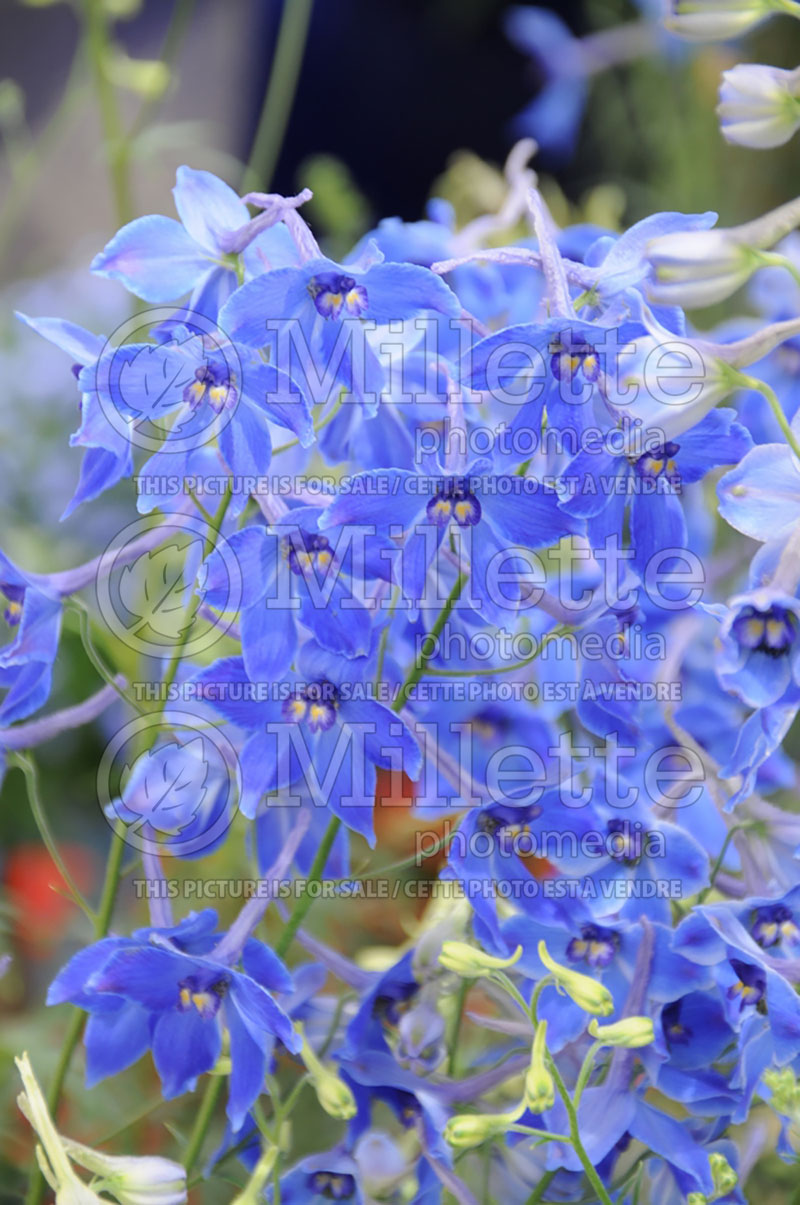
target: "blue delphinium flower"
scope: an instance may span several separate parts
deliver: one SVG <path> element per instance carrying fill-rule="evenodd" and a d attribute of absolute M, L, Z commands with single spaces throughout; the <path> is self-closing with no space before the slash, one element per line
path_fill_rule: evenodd
<path fill-rule="evenodd" d="M 240 287 L 230 298 L 220 313 L 220 324 L 231 338 L 255 349 L 270 348 L 272 362 L 303 385 L 314 403 L 324 404 L 338 396 L 342 389 L 364 405 L 367 412 L 374 414 L 388 374 L 369 341 L 368 333 L 393 321 L 409 319 L 430 311 L 455 320 L 462 313 L 459 301 L 441 278 L 427 269 L 416 265 L 383 262 L 376 248 L 369 249 L 358 263 L 342 265 L 325 258 L 315 247 L 313 255 L 299 266 L 271 270 Z"/>
<path fill-rule="evenodd" d="M 532 478 L 496 475 L 489 460 L 476 460 L 464 473 L 446 474 L 431 457 L 424 473 L 401 469 L 359 473 L 346 492 L 340 493 L 319 519 L 322 531 L 339 524 L 374 525 L 381 531 L 407 535 L 395 568 L 395 580 L 401 588 L 406 607 L 417 608 L 425 598 L 425 578 L 436 553 L 450 530 L 460 534 L 468 532 L 472 570 L 470 584 L 482 606 L 498 611 L 498 593 L 492 589 L 492 570 L 502 558 L 506 569 L 511 569 L 506 551 L 514 545 L 533 550 L 548 546 L 582 529 L 582 520 L 570 517 L 559 509 L 556 492 Z"/>
<path fill-rule="evenodd" d="M 67 353 L 73 359 L 73 375 L 81 392 L 79 429 L 70 439 L 70 445 L 86 448 L 78 486 L 62 518 L 67 518 L 81 503 L 93 500 L 133 471 L 132 443 L 122 423 L 116 428 L 107 418 L 98 399 L 95 378 L 97 365 L 105 346 L 105 340 L 67 321 L 53 318 L 30 318 L 18 313 L 18 318 L 43 337 Z M 120 355 L 120 367 L 130 352 L 123 350 Z M 82 374 L 90 368 L 88 376 Z"/>
<path fill-rule="evenodd" d="M 642 574 L 652 559 L 667 550 L 684 550 L 687 546 L 687 527 L 680 499 L 683 487 L 699 481 L 715 467 L 739 462 L 753 445 L 747 430 L 735 421 L 735 411 L 728 409 L 716 409 L 676 439 L 648 448 L 635 457 L 603 450 L 580 452 L 566 468 L 562 478 L 564 494 L 563 507 L 570 513 L 586 517 L 588 532 L 595 548 L 603 548 L 608 537 L 618 537 L 624 530 L 626 512 L 630 512 L 630 540 L 635 553 L 634 564 Z"/>
<path fill-rule="evenodd" d="M 303 781 L 317 807 L 328 807 L 349 827 L 374 844 L 373 817 L 377 767 L 403 771 L 415 781 L 422 764 L 418 745 L 404 721 L 370 696 L 368 685 L 375 671 L 371 658 L 336 655 L 310 639 L 302 647 L 297 658 L 297 672 L 287 673 L 277 688 L 273 679 L 253 684 L 241 657 L 224 658 L 200 673 L 195 680 L 203 698 L 224 717 L 248 734 L 240 756 L 242 775 L 242 812 L 253 818 L 264 795 Z"/>
<path fill-rule="evenodd" d="M 6 690 L 0 708 L 0 723 L 9 724 L 26 717 L 43 705 L 50 694 L 54 662 L 58 651 L 62 612 L 61 600 L 55 590 L 49 588 L 46 580 L 23 573 L 0 552 L 0 592 L 5 598 L 3 617 L 12 637 L 0 650 L 0 689 Z"/>
<path fill-rule="evenodd" d="M 91 1084 L 132 1064 L 150 1047 L 166 1099 L 194 1090 L 199 1077 L 212 1070 L 222 1050 L 222 1024 L 229 1035 L 231 1059 L 228 1112 L 233 1129 L 238 1130 L 254 1101 L 261 1094 L 274 1040 L 279 1039 L 291 1051 L 298 1052 L 302 1044 L 290 1021 L 269 992 L 291 990 L 291 979 L 281 961 L 265 946 L 251 939 L 243 946 L 241 971 L 214 959 L 216 914 L 210 909 L 187 918 L 173 929 L 140 929 L 130 938 L 107 938 L 79 952 L 56 977 L 47 996 L 50 1005 L 68 1001 L 90 1012 L 85 1038 L 87 1050 L 87 1077 Z"/>
<path fill-rule="evenodd" d="M 298 649 L 298 624 L 310 630 L 321 646 L 350 657 L 364 656 L 371 650 L 372 618 L 364 593 L 369 582 L 389 576 L 395 547 L 388 539 L 373 536 L 369 529 L 329 527 L 321 533 L 318 522 L 324 510 L 306 506 L 290 511 L 268 529 L 260 525 L 250 526 L 230 536 L 224 554 L 214 553 L 206 563 L 201 592 L 207 604 L 225 606 L 228 600 L 230 553 L 239 560 L 244 588 L 240 625 L 243 659 L 251 679 L 261 681 L 279 680 L 292 664 Z"/>
<path fill-rule="evenodd" d="M 295 250 L 283 226 L 262 233 L 252 222 L 246 205 L 229 186 L 211 173 L 179 166 L 173 194 L 180 221 L 160 215 L 147 215 L 124 225 L 92 262 L 92 272 L 121 282 L 130 291 L 147 302 L 170 302 L 191 293 L 189 308 L 213 319 L 237 284 L 236 253 L 244 250 L 260 234 L 259 248 L 250 248 L 253 265 L 261 272 L 273 262 L 281 267 Z"/>

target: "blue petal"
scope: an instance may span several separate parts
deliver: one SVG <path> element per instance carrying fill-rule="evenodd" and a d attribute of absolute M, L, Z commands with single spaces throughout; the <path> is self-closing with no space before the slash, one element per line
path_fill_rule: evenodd
<path fill-rule="evenodd" d="M 194 1007 L 182 1012 L 176 1008 L 161 1015 L 155 1025 L 152 1047 L 154 1062 L 162 1083 L 163 1093 L 166 1100 L 193 1089 L 198 1076 L 209 1071 L 214 1067 L 221 1049 L 221 1033 L 217 1017 L 205 1018 Z"/>
<path fill-rule="evenodd" d="M 92 501 L 121 480 L 131 475 L 133 471 L 132 447 L 122 456 L 102 448 L 89 448 L 83 458 L 78 485 L 70 501 L 61 516 L 62 521 L 66 519 L 84 502 Z"/>
<path fill-rule="evenodd" d="M 177 169 L 176 182 L 173 192 L 176 209 L 186 230 L 193 240 L 217 257 L 220 253 L 220 235 L 239 229 L 251 219 L 246 205 L 230 187 L 212 173 L 182 166 Z"/>
<path fill-rule="evenodd" d="M 485 515 L 494 529 L 513 543 L 532 549 L 542 548 L 557 543 L 563 536 L 580 533 L 585 529 L 581 519 L 566 513 L 558 504 L 558 494 L 541 486 L 535 492 L 505 493 L 499 492 L 481 499 Z M 520 482 L 522 478 L 507 478 L 509 483 Z M 497 478 L 498 486 L 505 479 Z"/>
<path fill-rule="evenodd" d="M 243 952 L 242 963 L 247 974 L 263 987 L 269 990 L 288 993 L 294 990 L 293 980 L 281 959 L 267 946 L 262 942 L 252 939 L 245 944 Z"/>
<path fill-rule="evenodd" d="M 88 1019 L 84 1036 L 86 1052 L 86 1085 L 90 1088 L 106 1077 L 117 1074 L 136 1062 L 149 1047 L 151 1038 L 150 1015 L 147 1011 L 134 1003 L 120 1002 L 120 1008 L 92 1013 Z"/>
<path fill-rule="evenodd" d="M 302 1046 L 302 1041 L 294 1029 L 290 1019 L 264 988 L 243 974 L 233 973 L 230 989 L 231 1004 L 237 1009 L 249 1032 L 256 1042 L 263 1045 L 268 1035 L 277 1036 L 291 1053 L 298 1053 Z"/>
<path fill-rule="evenodd" d="M 105 339 L 91 333 L 73 323 L 57 318 L 32 318 L 20 312 L 15 312 L 16 317 L 37 333 L 64 351 L 76 362 L 84 366 L 94 363 L 100 355 L 105 344 Z"/>
<path fill-rule="evenodd" d="M 800 510 L 800 466 L 790 448 L 784 444 L 764 444 L 750 450 L 739 465 L 721 479 L 718 486 L 719 512 L 732 527 L 746 535 L 761 542 L 780 538 L 788 534 L 796 524 Z"/>
<path fill-rule="evenodd" d="M 254 1039 L 236 1007 L 228 1007 L 225 1012 L 230 1041 L 231 1070 L 229 1078 L 227 1114 L 233 1130 L 241 1129 L 251 1108 L 263 1090 L 271 1043 Z"/>
<path fill-rule="evenodd" d="M 89 983 L 90 989 L 100 992 L 109 992 L 126 997 L 153 1011 L 168 1009 L 177 1005 L 179 996 L 179 981 L 192 971 L 192 962 L 184 956 L 153 947 L 149 948 L 128 948 L 117 951 L 100 970 L 93 975 Z"/>
<path fill-rule="evenodd" d="M 686 549 L 688 539 L 685 520 L 680 500 L 670 487 L 651 494 L 635 492 L 631 501 L 631 542 L 635 551 L 634 564 L 641 574 L 645 574 L 650 564 L 665 571 L 674 562 L 675 558 L 662 556 L 668 551 L 673 551 L 677 554 Z"/>
<path fill-rule="evenodd" d="M 120 945 L 120 938 L 106 938 L 76 953 L 58 973 L 49 988 L 46 1001 L 49 1006 L 65 1002 L 86 1006 L 91 999 L 91 994 L 85 991 L 88 979 L 99 970 Z"/>
<path fill-rule="evenodd" d="M 681 435 L 679 443 L 679 452 L 676 458 L 682 482 L 687 483 L 698 481 L 713 467 L 738 464 L 753 445 L 752 439 L 745 427 L 735 421 L 736 412 L 727 408 L 719 408 L 712 411 L 697 425 Z"/>
<path fill-rule="evenodd" d="M 308 282 L 312 274 L 304 268 L 283 268 L 271 271 L 248 282 L 235 291 L 220 311 L 219 324 L 230 338 L 252 347 L 262 347 L 272 342 L 276 335 L 267 329 L 267 322 L 283 321 L 301 313 L 304 306 L 313 308 L 308 290 Z"/>
<path fill-rule="evenodd" d="M 385 263 L 373 266 L 364 276 L 357 279 L 367 288 L 368 302 L 364 316 L 380 325 L 409 318 L 426 310 L 433 310 L 455 318 L 461 314 L 461 304 L 456 296 L 440 277 L 426 268 L 409 264 Z"/>
<path fill-rule="evenodd" d="M 415 516 L 424 512 L 427 496 L 418 491 L 417 484 L 420 480 L 418 473 L 409 470 L 391 469 L 376 473 L 364 472 L 355 475 L 350 481 L 347 492 L 339 493 L 334 501 L 320 517 L 319 525 L 322 530 L 341 524 L 374 525 L 381 528 L 396 524 L 408 528 Z"/>
<path fill-rule="evenodd" d="M 208 605 L 225 608 L 229 605 L 231 593 L 229 562 L 229 554 L 233 555 L 241 571 L 242 589 L 241 608 L 245 610 L 272 593 L 279 553 L 277 540 L 260 525 L 254 524 L 227 537 L 225 557 L 218 551 L 213 552 L 204 563 L 204 575 L 198 591 Z"/>
<path fill-rule="evenodd" d="M 123 227 L 92 261 L 91 270 L 99 275 L 120 281 L 131 292 L 145 301 L 156 302 L 172 301 L 190 292 L 200 277 L 208 270 L 210 257 L 191 237 L 178 221 L 158 215 L 151 215 L 137 219 Z"/>
<path fill-rule="evenodd" d="M 297 623 L 299 612 L 276 600 L 270 606 L 268 600 L 262 600 L 242 613 L 240 624 L 243 657 L 247 673 L 254 682 L 272 683 L 283 680 L 294 659 L 298 644 Z"/>
<path fill-rule="evenodd" d="M 284 372 L 271 365 L 260 363 L 250 364 L 243 371 L 242 391 L 243 399 L 261 415 L 295 433 L 302 447 L 309 447 L 314 441 L 313 424 L 308 400 L 298 385 Z"/>

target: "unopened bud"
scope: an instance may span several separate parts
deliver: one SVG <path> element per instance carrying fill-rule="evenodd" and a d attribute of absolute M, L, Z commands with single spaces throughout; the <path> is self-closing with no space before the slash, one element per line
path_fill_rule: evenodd
<path fill-rule="evenodd" d="M 524 1103 L 520 1108 L 505 1113 L 489 1114 L 464 1114 L 450 1118 L 445 1126 L 444 1135 L 446 1141 L 452 1146 L 463 1149 L 473 1147 L 506 1132 L 523 1114 L 525 1108 Z"/>
<path fill-rule="evenodd" d="M 712 1152 L 709 1157 L 709 1161 L 713 1178 L 716 1196 L 725 1196 L 737 1186 L 739 1178 L 737 1173 L 724 1156 L 718 1152 Z"/>
<path fill-rule="evenodd" d="M 545 1057 L 547 1021 L 540 1021 L 537 1026 L 531 1052 L 531 1062 L 525 1078 L 525 1104 L 532 1113 L 541 1113 L 553 1107 L 555 1096 L 555 1087 L 553 1079 L 546 1065 Z"/>
<path fill-rule="evenodd" d="M 599 1025 L 596 1019 L 592 1019 L 588 1027 L 589 1034 L 604 1045 L 625 1048 L 634 1048 L 646 1046 L 654 1041 L 654 1027 L 651 1018 L 643 1016 L 633 1016 L 605 1026 Z"/>
<path fill-rule="evenodd" d="M 773 148 L 786 143 L 800 127 L 800 71 L 783 69 L 759 64 L 739 64 L 723 73 L 717 110 L 723 135 L 728 143 L 755 149 Z"/>
<path fill-rule="evenodd" d="M 614 1010 L 614 1003 L 610 992 L 606 987 L 589 976 L 562 966 L 553 960 L 548 951 L 545 943 L 542 939 L 538 945 L 539 957 L 555 979 L 558 986 L 563 989 L 580 1008 L 587 1012 L 608 1017 Z"/>
<path fill-rule="evenodd" d="M 445 941 L 438 959 L 440 965 L 464 978 L 476 978 L 488 975 L 495 971 L 507 970 L 518 961 L 523 952 L 521 944 L 510 957 L 504 958 L 492 956 L 466 943 L 455 941 Z"/>
<path fill-rule="evenodd" d="M 337 1120 L 350 1120 L 356 1115 L 357 1107 L 352 1091 L 340 1076 L 322 1063 L 308 1042 L 301 1023 L 297 1023 L 295 1027 L 302 1040 L 301 1056 L 305 1065 L 321 1106 L 326 1113 Z"/>
<path fill-rule="evenodd" d="M 773 13 L 792 9 L 782 0 L 669 0 L 663 23 L 669 31 L 692 41 L 710 41 L 731 39 L 742 35 Z"/>

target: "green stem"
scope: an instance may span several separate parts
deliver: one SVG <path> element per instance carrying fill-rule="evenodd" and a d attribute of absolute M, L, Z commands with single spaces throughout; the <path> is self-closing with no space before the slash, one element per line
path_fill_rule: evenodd
<path fill-rule="evenodd" d="M 82 910 L 93 925 L 95 922 L 95 914 L 84 898 L 63 860 L 51 831 L 38 789 L 38 777 L 35 764 L 30 756 L 15 754 L 13 761 L 25 777 L 27 794 L 31 810 L 41 838 L 64 882 L 74 903 Z"/>
<path fill-rule="evenodd" d="M 487 667 L 463 670 L 437 669 L 428 668 L 426 672 L 431 676 L 446 677 L 464 677 L 491 676 L 519 671 L 529 665 L 539 657 L 549 642 L 559 637 L 569 634 L 573 629 L 566 625 L 560 625 L 543 636 L 538 647 L 531 655 L 515 663 L 501 667 Z"/>
<path fill-rule="evenodd" d="M 106 62 L 109 52 L 108 25 L 104 0 L 84 0 L 86 50 L 93 76 L 103 131 L 104 150 L 109 172 L 117 219 L 120 225 L 126 224 L 133 216 L 128 167 L 128 153 L 115 92 L 106 70 Z"/>
<path fill-rule="evenodd" d="M 601 1044 L 597 1042 L 593 1042 L 589 1048 L 585 1056 L 580 1069 L 573 1098 L 575 1110 L 578 1109 L 582 1095 L 592 1071 L 597 1053 L 601 1048 Z"/>
<path fill-rule="evenodd" d="M 796 457 L 800 460 L 800 447 L 788 421 L 778 398 L 773 389 L 767 383 L 743 374 L 739 374 L 742 386 L 759 392 L 765 397 L 782 432 L 788 444 Z"/>
<path fill-rule="evenodd" d="M 538 1205 L 544 1199 L 544 1194 L 557 1173 L 553 1170 L 544 1173 L 528 1199 L 525 1205 Z"/>
<path fill-rule="evenodd" d="M 603 1205 L 614 1205 L 581 1142 L 577 1112 L 562 1078 L 554 1059 L 548 1052 L 547 1057 L 548 1066 L 568 1116 L 570 1133 L 569 1140 L 575 1151 L 590 1183 L 597 1194 L 598 1200 Z"/>
<path fill-rule="evenodd" d="M 721 870 L 725 856 L 732 841 L 737 832 L 745 830 L 750 826 L 746 824 L 739 824 L 731 827 L 728 831 L 722 846 L 710 873 L 708 886 L 699 893 L 697 899 L 697 906 L 701 905 L 705 900 L 713 888 L 717 877 Z"/>
<path fill-rule="evenodd" d="M 72 609 L 78 618 L 80 636 L 82 645 L 89 660 L 101 678 L 116 691 L 123 700 L 141 715 L 147 714 L 146 709 L 142 707 L 132 694 L 123 688 L 112 671 L 104 662 L 101 656 L 95 647 L 91 635 L 91 628 L 89 611 L 76 597 L 72 597 L 67 604 L 67 608 Z"/>
<path fill-rule="evenodd" d="M 190 23 L 196 0 L 175 0 L 168 26 L 158 57 L 162 63 L 171 68 Z M 166 91 L 144 99 L 128 132 L 128 142 L 130 142 L 152 122 L 165 98 Z"/>
<path fill-rule="evenodd" d="M 194 1166 L 202 1150 L 203 1144 L 225 1081 L 225 1077 L 220 1075 L 210 1075 L 207 1084 L 186 1149 L 183 1162 L 188 1174 Z"/>
<path fill-rule="evenodd" d="M 529 1007 L 524 998 L 505 972 L 501 971 L 494 971 L 490 974 L 489 978 L 500 986 L 510 995 L 526 1018 L 530 1018 L 530 1012 Z"/>
<path fill-rule="evenodd" d="M 162 684 L 162 693 L 165 700 L 165 709 L 168 692 L 175 679 L 183 653 L 188 642 L 192 626 L 192 621 L 189 617 L 189 612 L 194 605 L 194 600 L 190 600 L 185 612 L 181 637 L 174 649 L 163 678 Z M 204 558 L 208 557 L 213 551 L 232 497 L 232 486 L 229 478 L 223 498 L 215 515 L 210 520 L 208 524 L 209 530 L 205 540 L 204 553 Z"/>
<path fill-rule="evenodd" d="M 552 975 L 547 975 L 539 981 L 532 994 L 529 1010 L 529 1014 L 534 1025 L 538 1026 L 538 1002 L 542 993 L 546 987 L 551 986 L 554 982 Z"/>
<path fill-rule="evenodd" d="M 298 899 L 285 927 L 274 948 L 278 957 L 284 958 L 301 924 L 314 901 L 307 889 Z M 307 882 L 320 882 L 323 872 L 341 824 L 339 817 L 332 816 L 310 869 Z"/>
<path fill-rule="evenodd" d="M 407 702 L 413 689 L 424 675 L 440 635 L 455 605 L 460 597 L 467 580 L 467 575 L 461 572 L 451 590 L 449 595 L 432 628 L 425 638 L 425 642 L 430 641 L 429 647 L 430 651 L 423 652 L 407 677 L 397 697 L 392 706 L 392 711 L 400 712 Z"/>
<path fill-rule="evenodd" d="M 464 1008 L 469 988 L 468 980 L 461 980 L 456 1000 L 456 1005 L 449 1045 L 449 1051 L 447 1069 L 447 1075 L 454 1079 L 456 1072 L 457 1048 L 462 1024 Z"/>
<path fill-rule="evenodd" d="M 243 183 L 246 189 L 255 188 L 266 191 L 272 178 L 283 142 L 295 94 L 314 0 L 284 0 L 283 11 L 262 109 Z"/>
<path fill-rule="evenodd" d="M 103 887 L 94 926 L 94 941 L 98 941 L 108 935 L 118 886 L 125 844 L 119 832 L 115 830 L 109 851 Z M 48 1108 L 55 1122 L 66 1076 L 83 1030 L 86 1016 L 83 1011 L 76 1008 L 71 1018 L 59 1057 L 55 1074 L 48 1093 Z M 24 1205 L 40 1205 L 45 1188 L 45 1182 L 38 1165 L 33 1172 Z"/>

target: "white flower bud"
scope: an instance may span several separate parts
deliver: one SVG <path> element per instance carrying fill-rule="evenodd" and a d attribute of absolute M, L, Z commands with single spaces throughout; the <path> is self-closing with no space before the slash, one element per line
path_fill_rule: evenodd
<path fill-rule="evenodd" d="M 729 143 L 756 149 L 772 148 L 786 143 L 800 127 L 800 69 L 788 70 L 757 64 L 740 64 L 723 73 L 717 110 L 720 120 L 722 134 Z"/>
<path fill-rule="evenodd" d="M 652 303 L 697 308 L 709 306 L 725 300 L 750 278 L 759 267 L 784 262 L 781 257 L 765 253 L 800 223 L 800 200 L 796 199 L 752 221 L 737 227 L 687 231 L 659 236 L 648 243 L 646 253 L 653 270 L 653 278 L 647 285 L 648 298 Z"/>
<path fill-rule="evenodd" d="M 664 24 L 669 31 L 693 41 L 709 41 L 730 39 L 742 35 L 774 12 L 790 11 L 797 6 L 782 0 L 667 0 Z"/>

